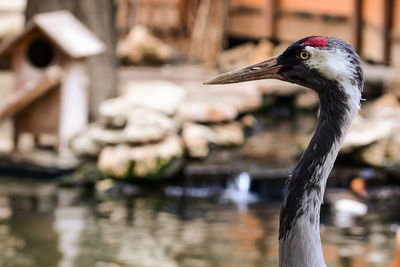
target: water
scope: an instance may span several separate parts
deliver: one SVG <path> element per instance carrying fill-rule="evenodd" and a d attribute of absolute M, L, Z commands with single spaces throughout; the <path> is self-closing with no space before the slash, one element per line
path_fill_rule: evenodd
<path fill-rule="evenodd" d="M 237 206 L 239 211 L 243 212 L 247 211 L 248 205 L 257 201 L 257 196 L 250 191 L 251 179 L 250 175 L 246 172 L 242 172 L 236 177 L 228 183 L 227 189 L 223 192 L 222 198 L 232 202 Z"/>
<path fill-rule="evenodd" d="M 175 195 L 167 195 L 164 187 L 143 191 L 140 195 L 132 196 L 96 194 L 87 189 L 57 189 L 52 182 L 31 179 L 3 178 L 0 183 L 0 266 L 33 266 L 44 267 L 48 266 L 107 267 L 125 266 L 150 267 L 246 267 L 277 266 L 277 232 L 280 201 L 270 199 L 259 196 L 256 202 L 246 202 L 246 209 L 240 209 L 235 201 L 222 201 L 223 192 L 202 197 L 191 197 Z M 324 252 L 328 267 L 389 266 L 395 258 L 397 253 L 394 232 L 400 219 L 399 198 L 369 202 L 367 215 L 357 221 L 353 227 L 341 229 L 333 225 L 333 215 L 329 209 L 324 209 L 322 216 L 322 238 L 324 245 Z M 236 190 L 241 194 L 250 194 L 250 181 L 246 174 L 238 176 Z"/>

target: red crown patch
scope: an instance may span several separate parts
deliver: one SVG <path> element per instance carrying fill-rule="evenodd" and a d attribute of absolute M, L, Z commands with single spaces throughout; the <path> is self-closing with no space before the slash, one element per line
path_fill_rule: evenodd
<path fill-rule="evenodd" d="M 317 47 L 324 47 L 327 45 L 328 39 L 326 37 L 322 37 L 318 36 L 320 37 L 312 37 L 307 40 L 303 43 L 303 45 Z"/>

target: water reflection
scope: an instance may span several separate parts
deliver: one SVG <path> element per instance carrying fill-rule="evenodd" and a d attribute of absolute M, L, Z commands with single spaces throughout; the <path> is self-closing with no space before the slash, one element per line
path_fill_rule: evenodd
<path fill-rule="evenodd" d="M 247 210 L 239 211 L 233 203 L 222 203 L 216 198 L 194 198 L 186 196 L 167 196 L 162 189 L 156 193 L 145 193 L 135 197 L 97 197 L 93 195 L 83 197 L 79 189 L 58 189 L 50 182 L 30 180 L 0 179 L 0 215 L 3 214 L 0 220 L 0 266 L 83 266 L 109 267 L 122 266 L 159 267 L 189 267 L 216 266 L 220 267 L 245 266 L 254 267 L 267 266 L 277 266 L 277 228 L 280 203 L 269 199 L 260 199 L 256 202 L 247 206 Z M 398 222 L 398 199 L 383 202 L 377 201 L 371 204 L 363 222 L 359 226 L 364 230 L 356 234 L 346 229 L 333 226 L 332 214 L 327 210 L 323 215 L 322 236 L 325 256 L 329 267 L 343 266 L 350 267 L 373 266 L 389 266 L 396 263 L 396 242 L 390 225 Z"/>

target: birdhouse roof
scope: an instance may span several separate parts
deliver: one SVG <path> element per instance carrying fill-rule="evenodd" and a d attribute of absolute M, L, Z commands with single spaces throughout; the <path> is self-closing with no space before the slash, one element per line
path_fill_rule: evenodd
<path fill-rule="evenodd" d="M 58 48 L 67 55 L 72 58 L 79 58 L 86 57 L 98 54 L 104 51 L 105 47 L 104 43 L 74 16 L 69 11 L 57 11 L 55 12 L 43 13 L 35 15 L 29 22 L 24 32 L 18 36 L 0 46 L 0 54 L 8 53 L 13 48 L 15 44 L 22 40 L 25 36 L 34 30 L 38 30 Z"/>

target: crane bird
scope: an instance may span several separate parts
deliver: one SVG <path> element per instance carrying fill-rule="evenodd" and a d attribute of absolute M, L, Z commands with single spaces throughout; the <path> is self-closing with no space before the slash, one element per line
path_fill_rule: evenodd
<path fill-rule="evenodd" d="M 319 230 L 320 211 L 327 180 L 329 174 L 352 121 L 358 113 L 364 81 L 360 59 L 353 46 L 335 37 L 310 36 L 293 43 L 282 54 L 253 65 L 219 75 L 203 84 L 224 84 L 263 79 L 277 79 L 301 85 L 312 89 L 318 94 L 320 102 L 320 112 L 315 132 L 308 146 L 287 181 L 287 190 L 281 207 L 279 231 L 279 267 L 325 267 Z"/>

